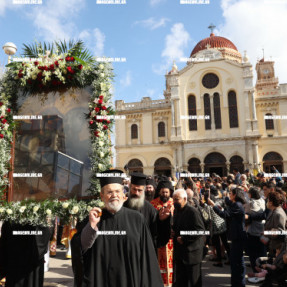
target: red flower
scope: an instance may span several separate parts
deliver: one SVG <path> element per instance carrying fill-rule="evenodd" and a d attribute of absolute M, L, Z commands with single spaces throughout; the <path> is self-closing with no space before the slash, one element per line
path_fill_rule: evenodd
<path fill-rule="evenodd" d="M 67 68 L 68 72 L 70 72 L 72 74 L 76 73 L 75 72 L 69 65 Z"/>
<path fill-rule="evenodd" d="M 8 107 L 7 112 L 10 113 L 11 111 L 10 107 L 9 109 Z"/>
<path fill-rule="evenodd" d="M 36 66 L 38 66 L 39 62 L 37 61 L 35 61 L 34 64 Z"/>
<path fill-rule="evenodd" d="M 70 57 L 70 61 L 75 61 L 75 58 L 74 57 Z"/>
<path fill-rule="evenodd" d="M 0 134 L 0 138 L 4 138 L 4 135 L 2 134 Z"/>
<path fill-rule="evenodd" d="M 95 109 L 96 112 L 99 112 L 100 110 L 99 106 L 98 108 L 97 106 Z"/>
<path fill-rule="evenodd" d="M 80 63 L 80 65 L 78 65 L 78 67 L 81 71 L 83 67 Z"/>
<path fill-rule="evenodd" d="M 100 95 L 99 98 L 100 99 L 102 100 L 104 97 L 103 95 Z"/>
<path fill-rule="evenodd" d="M 42 75 L 42 72 L 41 72 L 37 74 L 37 78 L 40 79 L 41 79 Z"/>
<path fill-rule="evenodd" d="M 68 55 L 65 59 L 66 61 L 70 61 L 71 59 Z"/>
<path fill-rule="evenodd" d="M 51 71 L 54 70 L 54 65 L 52 63 L 49 67 L 49 68 Z"/>
<path fill-rule="evenodd" d="M 107 119 L 107 124 L 110 124 L 112 122 L 108 120 Z"/>
<path fill-rule="evenodd" d="M 59 65 L 58 61 L 56 61 L 54 62 L 55 66 L 57 66 L 58 68 Z"/>
<path fill-rule="evenodd" d="M 106 110 L 107 109 L 106 106 L 102 106 L 102 110 Z"/>
<path fill-rule="evenodd" d="M 99 102 L 97 103 L 102 104 L 103 102 L 103 100 L 101 99 L 97 101 Z"/>
<path fill-rule="evenodd" d="M 49 69 L 46 65 L 44 68 L 45 71 L 48 71 Z"/>
<path fill-rule="evenodd" d="M 98 137 L 98 133 L 100 132 L 96 131 L 95 130 L 94 134 L 97 138 Z"/>
<path fill-rule="evenodd" d="M 19 78 L 22 78 L 23 77 L 23 73 L 19 72 L 18 75 Z"/>
<path fill-rule="evenodd" d="M 0 108 L 3 104 L 2 101 L 1 103 L 0 101 Z"/>
<path fill-rule="evenodd" d="M 2 122 L 4 124 L 8 121 L 5 119 L 3 119 Z"/>
<path fill-rule="evenodd" d="M 89 124 L 91 125 L 95 122 L 92 121 L 90 121 Z"/>
<path fill-rule="evenodd" d="M 106 130 L 108 129 L 107 125 L 103 125 L 103 129 Z"/>

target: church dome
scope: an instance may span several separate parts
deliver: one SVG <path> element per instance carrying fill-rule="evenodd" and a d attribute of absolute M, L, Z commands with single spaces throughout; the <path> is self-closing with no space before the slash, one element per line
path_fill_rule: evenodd
<path fill-rule="evenodd" d="M 222 49 L 226 49 L 225 48 L 234 50 L 238 52 L 238 51 L 235 45 L 229 40 L 223 37 L 217 36 L 216 36 L 212 33 L 211 32 L 210 37 L 204 39 L 197 43 L 197 44 L 192 51 L 190 57 L 194 56 L 197 53 L 202 50 L 204 50 L 208 48 Z"/>

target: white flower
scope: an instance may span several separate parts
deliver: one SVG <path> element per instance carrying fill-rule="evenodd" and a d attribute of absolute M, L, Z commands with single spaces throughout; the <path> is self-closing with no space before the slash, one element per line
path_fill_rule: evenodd
<path fill-rule="evenodd" d="M 100 157 L 103 158 L 104 157 L 104 153 L 102 152 L 100 152 Z"/>
<path fill-rule="evenodd" d="M 69 205 L 69 203 L 68 202 L 64 202 L 62 205 L 62 206 L 65 210 Z"/>
<path fill-rule="evenodd" d="M 2 213 L 6 210 L 4 208 L 0 208 L 0 213 Z"/>
<path fill-rule="evenodd" d="M 47 215 L 51 215 L 52 211 L 49 209 L 47 209 L 46 212 Z"/>
<path fill-rule="evenodd" d="M 106 76 L 105 75 L 104 73 L 100 73 L 100 75 L 102 78 Z"/>
<path fill-rule="evenodd" d="M 103 165 L 100 163 L 99 162 L 98 167 L 100 170 L 103 169 Z"/>
<path fill-rule="evenodd" d="M 39 210 L 39 206 L 37 205 L 33 207 L 33 212 L 35 213 Z"/>
<path fill-rule="evenodd" d="M 89 213 L 92 209 L 92 207 L 91 206 L 87 206 L 87 210 Z"/>
<path fill-rule="evenodd" d="M 19 213 L 23 213 L 26 209 L 26 206 L 21 206 L 19 210 L 21 212 Z"/>
<path fill-rule="evenodd" d="M 78 213 L 79 209 L 79 207 L 78 206 L 74 206 L 72 209 L 71 214 L 75 214 Z"/>
<path fill-rule="evenodd" d="M 99 67 L 99 69 L 103 70 L 104 69 L 104 65 L 102 64 L 100 64 Z"/>
<path fill-rule="evenodd" d="M 11 209 L 8 209 L 6 210 L 7 214 L 11 215 L 13 212 Z"/>
<path fill-rule="evenodd" d="M 3 128 L 4 130 L 8 130 L 9 126 L 9 124 L 5 123 Z"/>
<path fill-rule="evenodd" d="M 101 148 L 104 144 L 104 142 L 103 141 L 99 141 L 99 143 L 98 143 Z"/>

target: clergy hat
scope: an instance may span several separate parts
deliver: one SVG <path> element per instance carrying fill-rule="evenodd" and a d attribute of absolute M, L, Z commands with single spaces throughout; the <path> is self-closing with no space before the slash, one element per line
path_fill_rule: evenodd
<path fill-rule="evenodd" d="M 156 184 L 154 180 L 155 179 L 149 178 L 147 179 L 146 180 L 146 185 L 151 185 L 155 188 L 156 188 Z"/>
<path fill-rule="evenodd" d="M 135 172 L 131 174 L 131 184 L 145 186 L 146 184 L 146 180 L 147 176 L 141 173 Z"/>
<path fill-rule="evenodd" d="M 117 184 L 122 184 L 122 182 L 124 174 L 121 170 L 113 169 L 111 170 L 107 170 L 101 173 L 97 174 L 97 177 L 99 177 L 100 181 L 101 188 L 108 184 L 119 183 Z"/>
<path fill-rule="evenodd" d="M 174 189 L 172 183 L 168 180 L 162 180 L 164 181 L 160 181 L 158 185 L 158 190 L 160 191 L 161 188 L 167 188 L 171 190 L 169 191 L 173 192 Z"/>

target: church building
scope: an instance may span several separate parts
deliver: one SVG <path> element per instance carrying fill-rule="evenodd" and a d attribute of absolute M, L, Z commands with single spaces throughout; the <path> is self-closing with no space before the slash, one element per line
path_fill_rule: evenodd
<path fill-rule="evenodd" d="M 125 120 L 116 121 L 115 127 L 116 137 L 116 167 L 121 169 L 126 168 L 128 172 L 135 171 L 143 172 L 148 175 L 160 174 L 173 175 L 177 172 L 188 171 L 195 173 L 216 173 L 223 176 L 230 172 L 236 167 L 242 172 L 247 168 L 271 172 L 270 167 L 274 165 L 281 172 L 287 172 L 287 84 L 280 84 L 275 74 L 273 61 L 267 61 L 263 58 L 256 63 L 257 85 L 253 86 L 253 68 L 245 52 L 243 57 L 232 41 L 220 36 L 215 36 L 211 28 L 210 36 L 198 42 L 192 51 L 185 67 L 179 70 L 174 62 L 170 72 L 165 75 L 166 83 L 163 100 L 154 100 L 146 96 L 139 102 L 126 103 L 122 100 L 117 100 L 115 104 L 117 114 L 126 116 Z"/>

